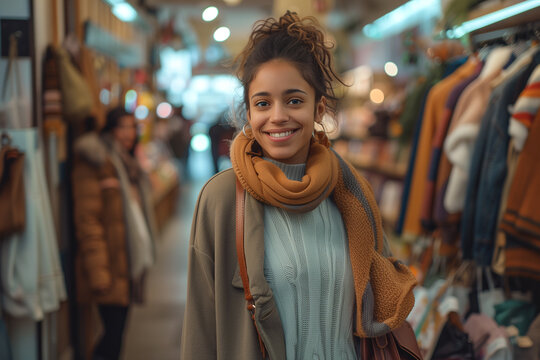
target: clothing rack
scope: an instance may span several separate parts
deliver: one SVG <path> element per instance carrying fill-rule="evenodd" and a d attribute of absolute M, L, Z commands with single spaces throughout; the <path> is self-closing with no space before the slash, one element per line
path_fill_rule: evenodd
<path fill-rule="evenodd" d="M 483 33 L 471 34 L 471 43 L 474 50 L 477 50 L 486 46 L 497 44 L 503 44 L 507 45 L 522 40 L 536 39 L 536 40 L 540 41 L 540 21 L 538 21 L 521 25 Z"/>

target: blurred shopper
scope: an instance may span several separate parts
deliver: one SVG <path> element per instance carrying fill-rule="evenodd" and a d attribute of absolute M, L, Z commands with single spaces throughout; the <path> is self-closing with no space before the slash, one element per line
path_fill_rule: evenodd
<path fill-rule="evenodd" d="M 178 161 L 180 170 L 184 176 L 187 176 L 187 164 L 189 156 L 189 150 L 192 138 L 191 131 L 191 126 L 193 125 L 193 121 L 185 118 L 183 114 L 183 105 L 182 105 L 174 109 L 173 115 L 169 121 L 169 127 L 170 131 L 169 144 L 172 150 L 174 156 Z"/>
<path fill-rule="evenodd" d="M 229 159 L 230 144 L 236 130 L 227 120 L 226 116 L 226 112 L 222 112 L 219 116 L 217 122 L 209 128 L 209 135 L 211 142 L 211 151 L 215 174 L 220 171 L 220 163 L 225 159 Z"/>
<path fill-rule="evenodd" d="M 103 333 L 93 352 L 93 359 L 119 359 L 122 347 L 123 334 L 130 304 L 142 301 L 144 276 L 147 270 L 154 262 L 153 242 L 155 230 L 149 184 L 134 155 L 137 138 L 135 117 L 119 107 L 113 109 L 107 114 L 106 123 L 100 133 L 92 132 L 82 136 L 74 143 L 75 159 L 73 175 L 73 187 L 77 244 L 77 295 L 80 302 L 97 304 L 103 327 Z"/>
<path fill-rule="evenodd" d="M 336 102 L 332 84 L 340 79 L 332 69 L 332 57 L 322 31 L 314 19 L 301 19 L 294 13 L 288 12 L 278 20 L 271 18 L 257 24 L 240 59 L 239 76 L 244 86 L 244 100 L 247 122 L 231 144 L 232 168 L 213 177 L 202 189 L 195 211 L 190 243 L 187 299 L 182 337 L 182 360 L 221 359 L 250 360 L 266 357 L 273 359 L 357 359 L 359 339 L 385 334 L 403 324 L 414 303 L 413 288 L 416 281 L 407 267 L 389 256 L 381 224 L 381 217 L 369 184 L 355 169 L 333 152 L 325 132 L 314 129 L 326 113 L 334 114 Z M 244 242 L 235 249 L 235 188 L 237 181 L 245 198 L 244 219 Z M 245 254 L 245 266 L 238 258 L 237 254 Z M 245 268 L 247 276 L 240 276 Z"/>

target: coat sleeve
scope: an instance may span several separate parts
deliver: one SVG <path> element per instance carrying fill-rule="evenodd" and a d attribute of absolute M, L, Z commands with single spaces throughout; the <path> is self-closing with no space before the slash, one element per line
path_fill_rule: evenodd
<path fill-rule="evenodd" d="M 102 209 L 103 207 L 101 189 L 96 169 L 92 166 L 82 161 L 75 165 L 73 173 L 74 218 L 78 248 L 84 270 L 88 277 L 89 281 L 89 285 L 92 290 L 99 292 L 107 290 L 112 284 L 112 278 L 110 268 L 108 251 L 106 242 L 102 216 Z"/>
<path fill-rule="evenodd" d="M 186 360 L 194 359 L 201 360 L 217 359 L 215 295 L 215 272 L 213 252 L 213 229 L 209 207 L 204 200 L 204 188 L 195 209 L 191 232 L 189 249 L 187 294 L 181 345 L 181 359 Z"/>

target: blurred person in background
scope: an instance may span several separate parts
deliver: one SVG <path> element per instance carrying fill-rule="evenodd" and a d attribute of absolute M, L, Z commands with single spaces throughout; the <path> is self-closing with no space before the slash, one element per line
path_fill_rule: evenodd
<path fill-rule="evenodd" d="M 209 128 L 209 135 L 211 142 L 211 151 L 214 168 L 214 172 L 217 173 L 221 170 L 223 170 L 222 166 L 223 160 L 228 160 L 229 158 L 230 143 L 234 136 L 236 129 L 227 121 L 227 112 L 225 111 L 218 116 L 216 123 Z"/>
<path fill-rule="evenodd" d="M 174 156 L 178 161 L 181 174 L 187 177 L 187 164 L 189 156 L 189 150 L 192 138 L 191 131 L 191 126 L 193 125 L 193 121 L 185 118 L 183 114 L 183 105 L 175 108 L 172 116 L 169 121 L 169 128 L 171 132 L 169 139 L 169 145 L 172 150 Z"/>
<path fill-rule="evenodd" d="M 103 332 L 93 351 L 93 359 L 119 359 L 122 347 L 123 336 L 130 304 L 142 302 L 144 277 L 154 260 L 154 251 L 153 242 L 156 232 L 149 183 L 134 155 L 137 139 L 136 121 L 133 115 L 128 113 L 120 106 L 108 112 L 105 125 L 99 133 L 93 131 L 79 137 L 74 144 L 74 167 L 72 175 L 73 184 L 74 210 L 77 244 L 76 270 L 77 276 L 77 295 L 79 303 L 90 303 L 97 304 L 103 327 Z"/>

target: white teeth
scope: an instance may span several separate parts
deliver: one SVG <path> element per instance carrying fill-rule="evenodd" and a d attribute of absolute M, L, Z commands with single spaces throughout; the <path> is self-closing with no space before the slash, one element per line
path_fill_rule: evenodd
<path fill-rule="evenodd" d="M 269 133 L 270 136 L 276 138 L 280 138 L 288 136 L 292 134 L 294 132 L 292 131 L 286 131 L 288 132 L 274 133 Z"/>

